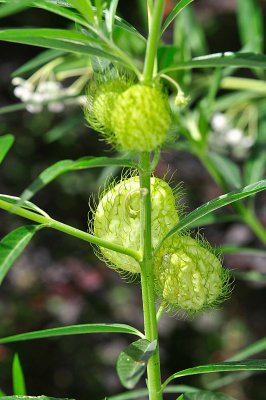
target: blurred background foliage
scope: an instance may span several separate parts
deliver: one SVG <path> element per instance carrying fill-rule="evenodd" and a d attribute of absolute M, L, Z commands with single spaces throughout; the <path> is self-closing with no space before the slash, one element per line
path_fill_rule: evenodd
<path fill-rule="evenodd" d="M 0 290 L 0 336 L 68 324 L 92 322 L 107 322 L 132 323 L 141 329 L 142 321 L 140 287 L 136 284 L 128 284 L 96 258 L 89 245 L 51 230 L 43 231 L 36 237 L 11 270 Z M 161 178 L 167 173 L 174 183 L 182 181 L 185 189 L 185 199 L 188 211 L 207 201 L 223 192 L 207 171 L 194 150 L 188 152 L 186 142 L 182 139 L 193 126 L 203 124 L 213 137 L 208 144 L 218 157 L 218 165 L 222 171 L 221 157 L 229 158 L 238 170 L 245 170 L 246 160 L 265 149 L 265 91 L 245 91 L 236 97 L 224 87 L 218 93 L 217 102 L 212 101 L 212 93 L 206 91 L 216 79 L 215 71 L 207 70 L 203 73 L 181 70 L 172 74 L 191 99 L 192 109 L 184 119 L 177 117 L 176 124 L 181 139 L 162 153 L 162 158 L 156 169 L 156 175 Z M 164 378 L 176 370 L 199 364 L 221 361 L 231 356 L 243 347 L 265 336 L 266 329 L 265 310 L 266 257 L 262 255 L 225 255 L 225 265 L 235 271 L 253 273 L 237 277 L 231 298 L 220 309 L 202 315 L 193 320 L 181 320 L 164 315 L 160 324 L 162 364 Z M 104 398 L 106 393 L 118 393 L 121 389 L 114 367 L 118 354 L 130 341 L 123 336 L 103 334 L 26 342 L 0 347 L 0 387 L 7 393 L 11 393 L 11 365 L 14 352 L 18 352 L 24 369 L 29 394 L 44 394 L 56 397 L 74 397 L 81 400 Z M 81 107 L 68 103 L 61 113 L 50 112 L 45 106 L 41 113 L 31 113 L 22 108 L 10 113 L 0 113 L 0 132 L 15 134 L 15 144 L 1 167 L 0 192 L 17 196 L 48 166 L 62 159 L 75 159 L 89 155 L 109 155 L 113 152 L 85 124 Z M 253 21 L 241 21 L 235 0 L 199 0 L 178 18 L 177 22 L 164 35 L 164 42 L 159 51 L 161 67 L 166 67 L 174 60 L 186 59 L 187 55 L 200 55 L 244 48 L 265 52 L 263 41 L 251 42 L 246 30 Z M 104 184 L 106 177 L 119 175 L 120 169 L 106 168 L 74 172 L 63 175 L 37 194 L 33 201 L 55 218 L 83 230 L 87 229 L 88 198 Z M 40 53 L 38 48 L 0 42 L 0 108 L 17 103 L 10 77 L 15 70 Z M 264 248 L 248 227 L 241 222 L 234 221 L 221 224 L 214 224 L 201 229 L 213 245 L 234 245 Z M 22 27 L 29 26 L 67 28 L 70 24 L 64 19 L 41 10 L 30 9 L 1 20 L 2 27 Z M 224 392 L 239 400 L 263 400 L 265 396 L 265 375 L 254 374 L 243 382 L 235 380 L 223 388 Z M 119 7 L 120 14 L 146 35 L 144 1 L 121 1 Z M 252 139 L 248 146 L 241 146 L 238 132 L 234 143 L 219 143 L 219 123 L 228 124 L 228 129 L 250 130 Z M 143 41 L 117 29 L 116 41 L 140 62 L 144 51 Z M 0 237 L 21 225 L 21 219 L 1 212 Z M 266 194 L 257 195 L 255 207 L 262 224 L 266 225 Z M 183 383 L 208 387 L 217 377 L 212 374 L 207 377 L 186 378 Z M 260 83 L 263 87 L 265 76 L 263 71 L 240 70 L 237 77 L 261 79 Z M 226 182 L 232 190 L 237 182 L 235 173 L 232 180 L 232 168 L 227 175 Z M 259 1 L 261 21 L 265 22 L 266 1 Z M 265 165 L 262 161 L 254 172 L 263 177 Z M 168 0 L 164 17 L 169 14 L 175 2 Z M 64 79 L 64 85 L 73 83 L 73 77 Z M 54 72 L 64 74 L 64 64 Z M 71 55 L 76 68 L 80 61 Z M 205 121 L 212 118 L 212 127 Z"/>

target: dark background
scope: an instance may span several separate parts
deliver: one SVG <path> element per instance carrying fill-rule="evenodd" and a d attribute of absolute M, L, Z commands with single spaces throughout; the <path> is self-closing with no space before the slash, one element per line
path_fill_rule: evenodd
<path fill-rule="evenodd" d="M 0 293 L 0 336 L 69 324 L 105 322 L 129 323 L 142 329 L 141 293 L 138 284 L 131 284 L 121 280 L 117 273 L 107 268 L 96 257 L 88 244 L 52 230 L 42 230 L 35 238 L 17 262 L 2 285 Z M 133 339 L 126 335 L 86 335 L 34 341 L 0 347 L 0 387 L 8 394 L 12 394 L 11 377 L 11 366 L 14 353 L 18 351 L 25 373 L 29 395 L 45 394 L 56 397 L 73 397 L 80 400 L 101 399 L 106 395 L 122 391 L 114 367 L 118 353 Z M 162 374 L 164 378 L 174 371 L 205 363 L 222 361 L 247 345 L 265 336 L 266 329 L 265 312 L 265 285 L 236 280 L 232 296 L 220 309 L 204 314 L 193 320 L 180 320 L 176 316 L 164 315 L 160 323 Z M 1 167 L 0 192 L 18 196 L 43 169 L 61 159 L 74 159 L 87 155 L 110 154 L 110 149 L 98 140 L 97 134 L 90 131 L 82 122 L 82 111 L 68 107 L 60 116 L 46 112 L 34 115 L 24 111 L 0 115 L 0 134 L 11 133 L 16 137 L 15 144 Z M 34 202 L 55 218 L 83 230 L 87 230 L 88 199 L 103 183 L 110 170 L 94 170 L 75 172 L 60 177 L 34 198 Z M 156 174 L 162 178 L 168 170 L 175 171 L 174 182 L 183 181 L 189 210 L 220 194 L 220 190 L 195 158 L 187 154 L 169 150 L 164 152 Z M 210 52 L 237 51 L 240 47 L 235 14 L 235 4 L 233 0 L 203 0 L 196 2 L 197 14 L 207 34 Z M 0 43 L 0 106 L 16 103 L 9 77 L 13 71 L 40 51 L 34 47 Z M 261 246 L 248 228 L 238 222 L 214 226 L 204 229 L 204 234 L 212 244 L 236 243 L 242 245 Z M 60 18 L 40 10 L 29 10 L 0 21 L 3 27 L 12 26 L 67 27 L 66 22 Z M 265 396 L 265 376 L 259 374 L 240 383 L 236 382 L 224 388 L 225 392 L 240 400 L 263 400 Z M 225 265 L 230 268 L 266 272 L 265 261 L 261 256 L 226 256 Z M 61 139 L 50 142 L 47 133 L 56 125 L 71 115 L 79 113 L 81 125 L 67 132 Z M 135 1 L 120 1 L 120 11 L 123 16 L 142 29 Z M 0 233 L 1 237 L 26 221 L 0 212 Z M 186 378 L 177 383 L 201 385 L 213 380 L 217 376 L 209 376 Z M 258 213 L 266 224 L 265 196 L 261 195 L 257 199 Z M 265 12 L 265 1 L 261 3 Z"/>

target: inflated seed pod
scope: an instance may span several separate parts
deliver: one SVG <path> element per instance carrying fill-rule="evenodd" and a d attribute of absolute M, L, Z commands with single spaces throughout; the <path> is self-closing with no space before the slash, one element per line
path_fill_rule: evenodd
<path fill-rule="evenodd" d="M 104 81 L 103 78 L 91 82 L 88 88 L 87 95 L 87 102 L 84 108 L 85 117 L 90 127 L 99 132 L 105 135 L 109 142 L 113 142 L 112 135 L 111 117 L 118 95 L 122 93 L 132 85 L 132 79 L 122 76 L 108 77 L 108 75 Z"/>
<path fill-rule="evenodd" d="M 139 250 L 140 244 L 140 198 L 139 177 L 135 176 L 128 179 L 123 180 L 104 194 L 100 201 L 95 213 L 94 220 L 94 234 L 99 237 L 109 241 L 135 250 Z M 154 248 L 166 234 L 179 220 L 175 202 L 175 197 L 171 188 L 166 182 L 158 178 L 152 177 L 151 182 L 152 222 L 152 243 Z M 102 255 L 115 268 L 134 273 L 140 273 L 140 268 L 138 262 L 131 257 L 104 248 L 100 248 Z"/>
<path fill-rule="evenodd" d="M 221 260 L 217 256 L 213 254 L 208 243 L 186 236 L 174 235 L 164 241 L 154 258 L 155 262 L 154 268 L 155 273 L 157 290 L 159 295 L 171 308 L 175 308 L 183 310 L 190 314 L 196 313 L 217 304 L 223 300 L 229 292 L 229 272 L 222 267 Z"/>
<path fill-rule="evenodd" d="M 169 104 L 165 95 L 162 91 L 155 87 L 146 86 L 139 84 L 132 86 L 117 97 L 112 115 L 111 124 L 117 142 L 121 149 L 140 152 L 147 151 L 152 151 L 163 144 L 166 139 L 167 133 L 170 127 L 171 119 Z"/>

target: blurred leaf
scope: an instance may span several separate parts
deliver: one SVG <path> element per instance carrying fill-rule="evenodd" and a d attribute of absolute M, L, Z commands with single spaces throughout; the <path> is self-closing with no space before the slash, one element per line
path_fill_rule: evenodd
<path fill-rule="evenodd" d="M 43 210 L 37 206 L 33 203 L 28 201 L 25 201 L 22 206 L 24 208 L 38 213 L 42 215 L 47 218 L 50 218 L 50 216 Z M 14 206 L 22 199 L 19 197 L 6 195 L 0 194 L 0 200 L 2 200 L 14 205 Z"/>
<path fill-rule="evenodd" d="M 223 245 L 219 247 L 221 249 L 223 253 L 230 254 L 246 254 L 250 255 L 265 256 L 266 258 L 266 250 L 254 248 L 245 247 L 241 247 L 236 245 Z"/>
<path fill-rule="evenodd" d="M 262 54 L 248 53 L 239 53 L 226 52 L 222 53 L 217 53 L 194 58 L 192 60 L 183 62 L 175 66 L 164 69 L 159 73 L 165 73 L 181 69 L 200 68 L 224 67 L 229 66 L 233 66 L 241 68 L 249 68 L 258 67 L 266 69 L 266 55 Z"/>
<path fill-rule="evenodd" d="M 166 32 L 165 31 L 171 23 L 181 11 L 193 1 L 194 0 L 180 0 L 173 9 L 166 19 L 162 27 L 162 33 Z"/>
<path fill-rule="evenodd" d="M 42 28 L 34 28 L 32 29 L 12 29 L 0 30 L 0 40 L 36 46 L 49 48 L 59 50 L 67 51 L 75 53 L 94 55 L 105 58 L 117 61 L 121 60 L 114 55 L 112 51 L 108 49 L 103 41 L 90 36 L 84 35 L 79 32 L 69 30 Z"/>
<path fill-rule="evenodd" d="M 67 326 L 31 332 L 14 335 L 0 339 L 0 344 L 6 343 L 17 342 L 29 340 L 47 338 L 58 337 L 69 335 L 85 334 L 96 333 L 123 333 L 135 335 L 143 338 L 143 334 L 135 328 L 128 325 L 122 324 L 83 324 L 81 325 L 77 325 Z"/>
<path fill-rule="evenodd" d="M 61 50 L 45 50 L 32 59 L 21 66 L 12 73 L 12 76 L 20 76 L 24 74 L 32 71 L 50 61 L 64 54 L 65 54 L 65 52 Z"/>
<path fill-rule="evenodd" d="M 195 222 L 211 212 L 234 202 L 250 196 L 266 189 L 266 179 L 258 182 L 251 185 L 245 187 L 238 191 L 231 192 L 224 195 L 218 197 L 204 204 L 193 211 L 186 216 L 165 236 L 164 240 L 170 237 L 177 232 L 185 229 L 190 227 L 191 225 L 195 226 Z"/>
<path fill-rule="evenodd" d="M 259 124 L 258 131 L 258 136 L 254 146 L 252 147 L 250 155 L 244 166 L 244 175 L 245 183 L 248 184 L 252 183 L 261 179 L 265 176 L 266 164 L 266 123 L 264 117 L 261 124 Z"/>
<path fill-rule="evenodd" d="M 233 400 L 232 397 L 230 397 L 227 395 L 220 393 L 210 392 L 212 391 L 199 390 L 198 392 L 194 393 L 187 393 L 183 395 L 183 400 Z"/>
<path fill-rule="evenodd" d="M 210 157 L 210 158 L 225 181 L 232 189 L 236 189 L 241 188 L 242 184 L 242 180 L 241 176 L 240 169 L 237 164 L 228 158 L 219 154 L 213 152 L 209 152 L 207 156 Z"/>
<path fill-rule="evenodd" d="M 240 220 L 242 219 L 238 216 L 240 215 L 229 214 L 221 215 L 217 215 L 214 213 L 209 213 L 193 223 L 190 224 L 190 229 L 196 228 L 202 226 L 209 225 L 217 223 L 224 223 Z"/>
<path fill-rule="evenodd" d="M 0 396 L 3 397 L 5 396 L 5 394 L 0 388 Z"/>
<path fill-rule="evenodd" d="M 168 67 L 173 64 L 177 51 L 177 47 L 174 45 L 168 45 L 162 44 L 158 49 L 158 62 L 159 68 L 160 70 Z"/>
<path fill-rule="evenodd" d="M 137 37 L 141 39 L 141 40 L 146 42 L 146 38 L 133 26 L 127 21 L 120 17 L 116 15 L 115 18 L 115 25 L 121 28 L 126 31 L 127 31 L 133 34 Z"/>
<path fill-rule="evenodd" d="M 71 160 L 63 160 L 58 162 L 44 170 L 39 176 L 28 188 L 23 191 L 21 198 L 17 206 L 21 206 L 25 200 L 28 200 L 36 194 L 40 190 L 45 186 L 55 179 L 60 175 L 72 171 L 77 170 L 81 170 L 91 168 L 95 168 L 107 166 L 112 166 L 135 167 L 136 165 L 132 161 L 121 158 L 95 157 L 83 157 L 75 161 Z"/>
<path fill-rule="evenodd" d="M 107 8 L 105 15 L 105 19 L 107 31 L 110 34 L 112 34 L 113 30 L 115 16 L 119 0 L 111 0 L 110 5 L 108 10 Z"/>
<path fill-rule="evenodd" d="M 186 369 L 173 374 L 167 379 L 163 385 L 164 388 L 171 380 L 181 377 L 193 375 L 197 374 L 208 373 L 220 372 L 235 371 L 249 370 L 260 371 L 266 371 L 266 360 L 247 360 L 249 361 L 227 362 L 215 363 Z"/>
<path fill-rule="evenodd" d="M 18 104 L 13 104 L 8 106 L 0 107 L 0 116 L 1 114 L 10 113 L 16 111 L 22 110 L 26 108 L 26 105 L 23 103 L 16 103 Z"/>
<path fill-rule="evenodd" d="M 255 271 L 244 271 L 234 270 L 233 273 L 234 274 L 236 278 L 246 281 L 250 282 L 254 282 L 258 283 L 263 284 L 265 285 L 266 281 L 266 274 L 264 273 L 265 274 Z"/>
<path fill-rule="evenodd" d="M 74 131 L 77 127 L 82 125 L 83 121 L 84 120 L 83 115 L 77 114 L 79 115 L 70 116 L 66 119 L 62 121 L 44 134 L 43 138 L 46 143 L 51 143 L 56 141 L 60 139 L 68 133 Z"/>
<path fill-rule="evenodd" d="M 27 226 L 23 226 L 14 230 L 3 238 L 0 242 L 0 284 L 1 284 L 6 275 L 16 260 L 20 255 L 35 234 L 39 230 L 45 226 L 41 225 L 29 225 Z"/>
<path fill-rule="evenodd" d="M 43 396 L 43 395 L 41 396 L 36 396 L 38 397 L 32 396 L 5 396 L 0 398 L 2 400 L 74 400 L 76 399 L 58 398 Z"/>
<path fill-rule="evenodd" d="M 149 359 L 153 354 L 155 350 L 157 345 L 157 341 L 150 342 L 145 339 L 140 339 L 132 343 L 121 352 L 118 358 L 116 367 L 119 378 L 121 383 L 125 388 L 130 389 L 134 388 L 146 370 L 147 364 Z"/>
<path fill-rule="evenodd" d="M 28 0 L 15 0 L 11 1 L 9 0 L 9 2 L 5 2 L 3 3 L 8 3 L 0 6 L 0 18 L 1 18 L 20 12 L 31 6 L 32 1 Z"/>
<path fill-rule="evenodd" d="M 266 337 L 263 338 L 248 346 L 230 358 L 229 361 L 235 361 L 242 360 L 261 352 L 266 350 Z"/>
<path fill-rule="evenodd" d="M 80 12 L 80 14 L 92 24 L 96 23 L 95 22 L 94 17 L 94 11 L 90 0 L 68 0 L 68 4 L 69 3 Z"/>
<path fill-rule="evenodd" d="M 17 353 L 14 355 L 12 367 L 13 387 L 13 391 L 14 395 L 26 395 L 26 388 L 23 370 L 20 361 L 18 354 Z"/>
<path fill-rule="evenodd" d="M 252 51 L 258 53 L 262 53 L 264 50 L 264 45 L 263 40 L 264 36 L 263 21 L 263 14 L 262 10 L 258 5 L 258 1 L 254 0 L 237 0 L 237 11 L 238 23 L 241 41 L 244 48 Z"/>
<path fill-rule="evenodd" d="M 133 390 L 109 397 L 108 396 L 108 400 L 136 400 L 148 395 L 148 389 L 140 389 L 136 390 Z M 164 393 L 172 393 L 191 392 L 197 392 L 198 390 L 199 389 L 186 385 L 170 385 L 165 388 Z M 103 399 L 101 400 L 105 400 L 107 399 Z"/>
<path fill-rule="evenodd" d="M 0 165 L 1 163 L 5 157 L 7 153 L 13 144 L 14 142 L 14 136 L 9 134 L 2 136 L 0 136 Z"/>

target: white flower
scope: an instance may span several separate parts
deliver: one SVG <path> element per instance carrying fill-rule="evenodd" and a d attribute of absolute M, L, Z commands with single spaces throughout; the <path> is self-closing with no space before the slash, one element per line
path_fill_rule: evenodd
<path fill-rule="evenodd" d="M 222 132 L 228 129 L 229 128 L 229 124 L 225 114 L 217 112 L 212 116 L 211 125 L 213 130 L 218 132 Z"/>

